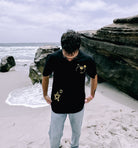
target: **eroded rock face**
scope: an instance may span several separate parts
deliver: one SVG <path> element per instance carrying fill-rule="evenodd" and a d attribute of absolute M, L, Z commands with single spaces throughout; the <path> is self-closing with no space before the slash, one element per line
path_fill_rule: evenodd
<path fill-rule="evenodd" d="M 97 64 L 97 69 L 99 77 L 106 81 L 107 81 L 126 93 L 135 98 L 138 99 L 138 20 L 138 16 L 122 19 L 117 19 L 113 21 L 116 22 L 108 26 L 106 26 L 96 31 L 84 31 L 80 32 L 81 34 L 82 41 L 81 45 L 81 49 L 90 54 L 94 57 L 95 61 Z"/>
<path fill-rule="evenodd" d="M 6 56 L 1 59 L 0 68 L 0 72 L 8 72 L 10 69 L 16 65 L 15 60 L 13 56 Z"/>
<path fill-rule="evenodd" d="M 30 65 L 29 76 L 31 79 L 33 84 L 37 83 L 41 83 L 42 81 L 42 76 L 43 70 L 45 63 L 45 62 L 47 55 L 52 53 L 60 49 L 59 47 L 55 46 L 43 46 L 45 47 L 41 47 L 37 49 L 34 60 L 34 61 L 35 62 Z"/>
<path fill-rule="evenodd" d="M 138 23 L 138 15 L 136 15 L 136 16 L 124 18 L 119 18 L 112 21 L 115 23 L 126 23 L 133 24 Z"/>

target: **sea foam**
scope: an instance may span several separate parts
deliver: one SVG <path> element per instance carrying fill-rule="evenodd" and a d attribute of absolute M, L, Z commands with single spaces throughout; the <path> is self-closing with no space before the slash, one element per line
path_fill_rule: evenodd
<path fill-rule="evenodd" d="M 36 85 L 32 85 L 25 87 L 16 89 L 10 92 L 5 102 L 10 105 L 23 106 L 34 108 L 43 107 L 48 106 L 48 105 L 43 97 L 42 86 L 39 84 L 34 84 Z M 49 87 L 48 94 L 50 97 L 51 95 L 51 89 L 53 88 Z"/>

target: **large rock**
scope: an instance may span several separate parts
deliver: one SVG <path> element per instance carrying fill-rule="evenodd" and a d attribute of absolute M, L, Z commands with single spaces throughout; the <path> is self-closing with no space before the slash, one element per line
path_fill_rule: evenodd
<path fill-rule="evenodd" d="M 134 22 L 134 24 L 138 22 L 138 15 L 136 15 L 136 16 L 124 18 L 119 18 L 112 21 L 115 23 L 126 23 L 133 24 Z"/>
<path fill-rule="evenodd" d="M 15 60 L 13 56 L 6 56 L 1 59 L 0 68 L 0 72 L 8 72 L 12 67 L 16 65 Z"/>
<path fill-rule="evenodd" d="M 90 54 L 94 57 L 95 61 L 97 64 L 97 69 L 99 77 L 108 82 L 114 85 L 121 90 L 125 92 L 131 96 L 137 99 L 138 99 L 138 16 L 122 19 L 117 19 L 113 21 L 116 22 L 112 24 L 104 27 L 96 31 L 84 31 L 80 32 L 81 34 L 82 41 L 81 45 L 81 49 Z"/>
<path fill-rule="evenodd" d="M 60 49 L 59 47 L 55 46 L 43 46 L 45 47 L 41 47 L 37 49 L 34 60 L 34 64 L 33 62 L 30 66 L 29 76 L 31 79 L 33 84 L 37 83 L 41 83 L 42 81 L 42 76 L 43 70 L 45 63 L 45 62 L 47 55 L 52 53 Z"/>

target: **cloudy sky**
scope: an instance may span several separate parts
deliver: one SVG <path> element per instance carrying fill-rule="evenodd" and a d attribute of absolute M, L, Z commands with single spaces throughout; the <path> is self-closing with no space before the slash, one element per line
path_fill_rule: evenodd
<path fill-rule="evenodd" d="M 138 14 L 138 0 L 0 0 L 0 43 L 23 42 L 59 42 L 62 34 L 64 32 L 68 29 L 72 29 L 77 31 L 86 30 L 93 30 L 98 29 L 104 26 L 112 23 L 113 19 L 118 18 L 126 17 L 136 15 Z"/>

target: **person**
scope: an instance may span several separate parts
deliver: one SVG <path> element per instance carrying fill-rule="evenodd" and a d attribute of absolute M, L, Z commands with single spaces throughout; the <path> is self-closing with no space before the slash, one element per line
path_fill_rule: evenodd
<path fill-rule="evenodd" d="M 52 109 L 51 112 L 51 121 L 50 125 L 49 134 L 51 148 L 59 148 L 60 144 L 61 137 L 63 136 L 63 130 L 65 121 L 68 115 L 72 129 L 71 148 L 79 148 L 79 140 L 81 132 L 81 129 L 84 112 L 84 104 L 90 102 L 94 98 L 97 85 L 97 80 L 96 65 L 92 57 L 86 54 L 80 50 L 80 46 L 81 42 L 80 34 L 72 30 L 69 30 L 61 36 L 61 45 L 62 49 L 55 52 L 47 56 L 45 66 L 43 72 L 42 85 L 43 91 L 43 95 L 48 104 L 50 104 Z M 91 78 L 91 84 L 90 95 L 86 97 L 85 94 L 85 77 L 87 73 Z M 53 80 L 52 91 L 51 96 L 48 96 L 48 91 L 49 77 L 53 72 Z"/>

